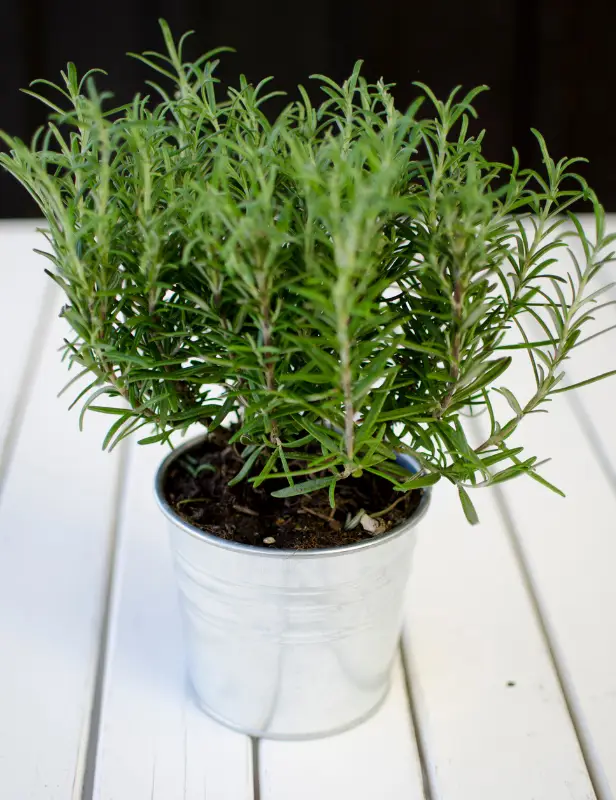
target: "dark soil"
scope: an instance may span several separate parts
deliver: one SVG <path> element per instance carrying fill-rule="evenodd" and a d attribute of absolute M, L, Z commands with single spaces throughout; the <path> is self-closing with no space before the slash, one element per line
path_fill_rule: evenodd
<path fill-rule="evenodd" d="M 422 492 L 418 490 L 402 495 L 394 490 L 389 481 L 366 472 L 359 478 L 351 477 L 338 483 L 336 489 L 336 510 L 331 510 L 327 489 L 306 495 L 284 498 L 273 498 L 270 493 L 287 485 L 286 480 L 267 480 L 255 490 L 246 479 L 230 488 L 227 484 L 241 469 L 243 462 L 235 447 L 227 444 L 228 434 L 217 432 L 217 436 L 196 445 L 170 468 L 164 488 L 166 500 L 180 517 L 198 528 L 227 540 L 274 549 L 310 549 L 342 546 L 365 540 L 384 532 L 410 516 L 419 503 Z M 366 531 L 361 524 L 350 530 L 345 530 L 345 523 L 362 509 L 369 515 L 386 509 L 396 501 L 395 507 L 377 520 L 381 528 L 375 532 Z M 290 463 L 292 469 L 303 465 Z"/>

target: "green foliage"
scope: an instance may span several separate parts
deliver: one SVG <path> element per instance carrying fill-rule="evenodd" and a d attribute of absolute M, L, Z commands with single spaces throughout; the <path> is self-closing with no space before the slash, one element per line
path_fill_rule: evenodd
<path fill-rule="evenodd" d="M 466 488 L 528 474 L 547 484 L 535 471 L 536 461 L 507 443 L 524 417 L 561 391 L 562 365 L 575 346 L 598 293 L 586 293 L 590 281 L 608 260 L 603 210 L 582 178 L 571 171 L 577 159 L 552 161 L 538 132 L 545 174 L 520 169 L 516 152 L 512 165 L 489 163 L 482 153 L 482 138 L 468 133 L 477 89 L 460 98 L 457 89 L 442 103 L 423 85 L 430 110 L 423 116 L 421 99 L 404 112 L 397 109 L 387 83 L 368 84 L 357 66 L 343 86 L 318 75 L 324 101 L 313 107 L 305 90 L 271 122 L 263 111 L 269 81 L 222 90 L 216 78 L 216 51 L 188 63 L 163 22 L 166 52 L 136 55 L 160 75 L 152 96 L 137 96 L 128 105 L 113 109 L 95 86 L 91 71 L 80 79 L 70 63 L 59 86 L 43 82 L 51 117 L 29 145 L 2 133 L 10 149 L 0 161 L 31 193 L 47 220 L 52 275 L 68 297 L 63 313 L 76 334 L 66 345 L 68 360 L 90 377 L 82 409 L 115 415 L 105 447 L 150 424 L 156 429 L 143 442 L 167 441 L 172 431 L 200 423 L 212 430 L 226 422 L 239 425 L 233 440 L 244 447 L 245 468 L 237 478 L 256 483 L 285 476 L 289 487 L 275 493 L 282 497 L 328 487 L 333 500 L 336 481 L 364 470 L 386 477 L 402 492 L 446 478 L 456 485 L 468 520 L 477 518 Z M 501 384 L 511 361 L 511 347 L 526 349 L 537 385 L 524 402 Z M 470 444 L 461 421 L 466 407 L 489 414 L 490 434 L 480 446 Z M 580 198 L 593 202 L 596 220 L 596 241 L 590 241 L 576 218 L 564 212 Z M 413 478 L 394 462 L 396 450 L 413 454 L 422 468 Z M 494 391 L 504 396 L 511 413 L 498 421 L 493 405 Z M 551 274 L 561 252 L 571 258 L 570 274 Z M 584 253 L 580 264 L 565 232 L 568 224 Z M 522 345 L 503 341 L 509 330 L 520 331 Z M 104 405 L 105 396 L 123 397 L 122 407 Z M 527 333 L 530 321 L 542 331 L 540 342 Z"/>

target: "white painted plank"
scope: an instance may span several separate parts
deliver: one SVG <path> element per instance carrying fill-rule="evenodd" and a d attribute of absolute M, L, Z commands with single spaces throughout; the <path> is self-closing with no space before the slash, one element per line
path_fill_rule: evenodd
<path fill-rule="evenodd" d="M 401 665 L 397 662 L 394 673 L 392 688 L 383 706 L 374 717 L 352 730 L 336 736 L 304 742 L 283 742 L 262 740 L 260 746 L 261 800 L 341 800 L 345 798 L 356 800 L 399 800 L 417 800 L 424 797 L 420 765 L 412 728 L 407 697 Z"/>
<path fill-rule="evenodd" d="M 79 433 L 76 416 L 66 412 L 67 401 L 55 398 L 58 391 L 66 382 L 66 368 L 56 351 L 65 333 L 64 322 L 56 317 L 50 334 L 42 343 L 41 364 L 34 381 L 0 499 L 0 797 L 10 800 L 66 800 L 80 796 L 109 560 L 109 548 L 118 460 L 99 450 L 106 419 L 89 418 L 84 435 Z M 32 279 L 32 287 L 46 279 L 40 275 Z"/>
<path fill-rule="evenodd" d="M 41 319 L 44 298 L 50 299 L 53 289 L 53 282 L 43 274 L 44 263 L 42 258 L 33 252 L 34 247 L 40 247 L 44 241 L 41 235 L 35 232 L 36 222 L 12 222 L 1 221 L 0 226 L 0 340 L 3 344 L 0 371 L 0 459 L 13 417 L 19 411 L 20 393 L 23 389 L 30 355 L 36 355 L 32 351 L 33 337 L 44 335 L 46 318 Z"/>
<path fill-rule="evenodd" d="M 550 406 L 550 413 L 532 417 L 524 422 L 515 443 L 530 443 L 535 454 L 553 459 L 541 472 L 568 494 L 564 500 L 529 480 L 521 479 L 504 485 L 503 492 L 546 623 L 566 689 L 584 742 L 595 783 L 603 797 L 616 797 L 616 583 L 613 578 L 616 561 L 616 459 L 616 423 L 612 412 L 616 405 L 616 384 L 614 378 L 584 388 L 574 395 L 557 395 Z M 567 380 L 573 383 L 616 367 L 613 332 L 582 346 L 567 364 Z M 516 365 L 512 388 L 528 384 L 528 368 Z M 601 317 L 601 327 L 614 321 L 616 315 L 608 310 Z M 596 441 L 594 453 L 588 436 Z"/>
<path fill-rule="evenodd" d="M 467 800 L 478 798 L 553 800 L 590 800 L 594 795 L 554 671 L 491 492 L 484 489 L 473 494 L 482 524 L 472 527 L 465 521 L 455 490 L 449 484 L 437 485 L 427 519 L 422 523 L 411 583 L 408 618 L 404 639 L 413 697 L 422 738 L 427 771 L 434 800 Z"/>
<path fill-rule="evenodd" d="M 129 474 L 121 516 L 105 678 L 94 796 L 102 800 L 253 800 L 250 740 L 215 723 L 198 710 L 187 687 L 180 616 L 165 520 L 155 504 L 153 494 L 154 471 L 166 451 L 159 446 L 144 447 L 133 444 L 130 451 Z"/>

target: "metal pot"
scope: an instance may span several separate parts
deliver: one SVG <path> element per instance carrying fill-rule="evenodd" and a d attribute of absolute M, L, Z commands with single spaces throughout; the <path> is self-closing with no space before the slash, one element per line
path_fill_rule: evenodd
<path fill-rule="evenodd" d="M 156 500 L 169 521 L 186 633 L 189 673 L 200 705 L 206 713 L 227 726 L 253 736 L 282 739 L 305 739 L 341 732 L 368 718 L 379 706 L 388 692 L 391 668 L 400 635 L 405 592 L 416 535 L 415 526 L 427 510 L 430 494 L 426 489 L 412 517 L 383 535 L 351 545 L 317 550 L 276 550 L 244 545 L 220 539 L 183 521 L 167 503 L 162 492 L 168 470 L 196 441 L 190 441 L 172 452 L 162 463 L 156 476 Z M 411 459 L 400 457 L 399 461 L 411 471 L 417 470 Z"/>

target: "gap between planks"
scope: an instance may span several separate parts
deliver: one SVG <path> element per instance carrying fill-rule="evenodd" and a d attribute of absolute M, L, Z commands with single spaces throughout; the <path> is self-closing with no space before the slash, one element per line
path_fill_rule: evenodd
<path fill-rule="evenodd" d="M 435 788 L 432 784 L 428 767 L 427 756 L 427 744 L 422 734 L 413 691 L 410 668 L 408 661 L 405 647 L 401 638 L 399 645 L 403 679 L 408 705 L 412 730 L 414 735 L 420 767 L 424 800 L 436 800 L 436 796 Z"/>
<path fill-rule="evenodd" d="M 252 777 L 253 800 L 261 800 L 260 771 L 260 738 L 250 737 L 251 745 Z"/>
<path fill-rule="evenodd" d="M 114 594 L 120 524 L 125 501 L 128 470 L 129 448 L 127 442 L 123 441 L 119 446 L 119 461 L 113 497 L 113 512 L 109 527 L 106 576 L 105 581 L 105 595 L 103 605 L 100 640 L 92 694 L 92 702 L 87 729 L 83 760 L 81 767 L 81 781 L 75 781 L 74 800 L 93 800 L 98 744 L 100 730 L 110 629 L 111 605 Z"/>
<path fill-rule="evenodd" d="M 14 401 L 9 416 L 9 422 L 4 446 L 0 448 L 0 496 L 4 485 L 16 447 L 28 402 L 42 359 L 44 349 L 41 344 L 45 339 L 51 327 L 57 291 L 53 282 L 49 281 L 44 291 L 40 307 L 40 313 L 33 331 L 26 355 L 25 366 L 19 379 L 14 396 Z"/>

